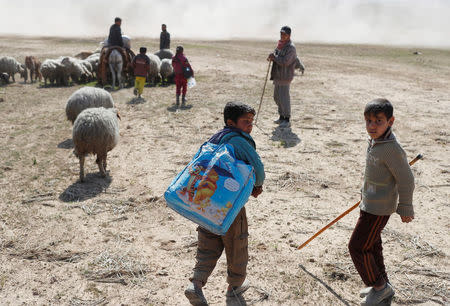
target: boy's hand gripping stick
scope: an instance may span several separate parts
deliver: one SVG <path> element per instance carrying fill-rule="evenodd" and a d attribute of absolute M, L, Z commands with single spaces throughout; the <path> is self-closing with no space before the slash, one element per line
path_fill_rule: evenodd
<path fill-rule="evenodd" d="M 357 207 L 358 207 L 361 201 L 358 201 L 358 202 L 348 209 L 343 213 L 316 233 L 310 238 L 297 248 L 299 250 L 306 246 L 306 245 L 334 224 L 338 221 Z M 418 154 L 413 160 L 408 163 L 411 167 L 414 163 L 423 158 L 422 154 Z"/>

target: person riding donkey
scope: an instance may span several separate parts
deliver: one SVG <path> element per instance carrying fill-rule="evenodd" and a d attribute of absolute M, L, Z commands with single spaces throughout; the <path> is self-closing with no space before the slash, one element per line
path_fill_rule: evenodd
<path fill-rule="evenodd" d="M 98 74 L 101 78 L 102 82 L 106 82 L 106 74 L 107 60 L 110 54 L 114 49 L 120 52 L 125 62 L 128 57 L 127 53 L 130 51 L 125 45 L 123 41 L 121 29 L 122 20 L 118 17 L 115 18 L 115 23 L 110 27 L 109 34 L 107 41 L 107 45 L 102 48 L 99 61 L 99 68 Z M 123 65 L 126 69 L 127 64 Z"/>

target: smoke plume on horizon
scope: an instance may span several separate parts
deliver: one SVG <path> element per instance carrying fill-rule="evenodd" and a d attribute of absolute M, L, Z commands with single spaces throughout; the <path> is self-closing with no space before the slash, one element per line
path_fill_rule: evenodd
<path fill-rule="evenodd" d="M 122 17 L 122 32 L 132 37 L 159 37 L 160 25 L 165 22 L 173 38 L 212 39 L 278 39 L 280 26 L 289 25 L 292 29 L 292 39 L 297 42 L 357 43 L 424 46 L 449 48 L 450 42 L 450 1 L 446 0 L 320 0 L 267 0 L 263 1 L 253 0 L 166 0 L 162 1 L 150 0 L 124 0 L 120 1 L 94 0 L 61 1 L 45 0 L 34 1 L 30 0 L 0 0 L 0 34 L 14 34 L 40 36 L 93 37 L 106 36 L 115 16 Z"/>

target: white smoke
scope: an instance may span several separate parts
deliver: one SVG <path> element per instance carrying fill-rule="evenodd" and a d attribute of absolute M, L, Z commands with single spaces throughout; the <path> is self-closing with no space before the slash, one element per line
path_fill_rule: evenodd
<path fill-rule="evenodd" d="M 102 37 L 106 36 L 114 18 L 118 16 L 122 18 L 122 32 L 132 37 L 158 37 L 161 23 L 166 23 L 173 38 L 225 39 L 236 38 L 265 39 L 278 39 L 280 26 L 289 25 L 292 29 L 292 38 L 296 42 L 367 43 L 376 44 L 450 47 L 450 0 L 277 0 L 104 0 L 67 0 L 63 1 L 41 0 L 0 0 L 0 34 L 15 34 L 39 36 Z"/>

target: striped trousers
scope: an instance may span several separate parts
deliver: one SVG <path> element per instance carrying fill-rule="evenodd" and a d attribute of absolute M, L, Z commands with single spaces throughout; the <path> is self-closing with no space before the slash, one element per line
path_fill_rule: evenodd
<path fill-rule="evenodd" d="M 384 216 L 379 216 L 368 213 L 361 210 L 360 215 L 348 245 L 349 251 L 354 264 L 358 272 L 366 286 L 380 286 L 389 281 L 386 273 L 382 251 L 383 250 L 382 246 L 381 233 L 389 219 L 390 215 Z"/>

